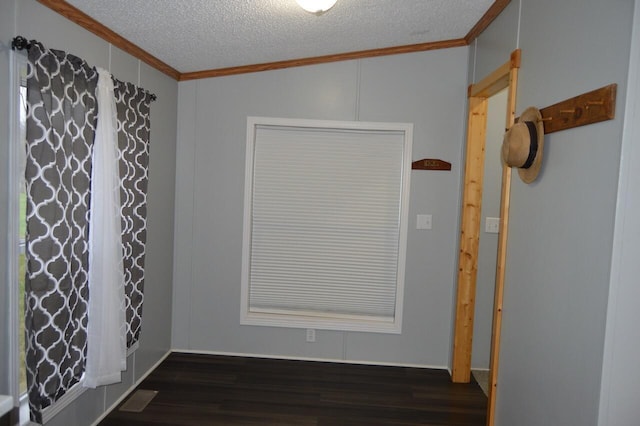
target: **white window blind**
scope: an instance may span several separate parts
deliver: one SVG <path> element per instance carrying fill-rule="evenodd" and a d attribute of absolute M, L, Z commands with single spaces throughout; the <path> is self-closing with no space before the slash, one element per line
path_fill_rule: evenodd
<path fill-rule="evenodd" d="M 243 268 L 243 323 L 304 327 L 400 332 L 406 229 L 406 213 L 411 134 L 411 125 L 352 122 L 328 122 L 250 118 L 248 122 L 247 183 L 245 198 L 245 232 Z"/>

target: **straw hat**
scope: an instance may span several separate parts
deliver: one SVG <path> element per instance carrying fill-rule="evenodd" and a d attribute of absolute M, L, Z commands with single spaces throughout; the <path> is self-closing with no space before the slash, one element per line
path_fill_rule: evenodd
<path fill-rule="evenodd" d="M 510 167 L 517 167 L 519 175 L 523 182 L 530 183 L 534 181 L 538 175 L 542 164 L 544 141 L 544 128 L 541 113 L 536 107 L 529 107 L 521 115 L 519 119 L 505 134 L 501 150 L 503 161 Z"/>

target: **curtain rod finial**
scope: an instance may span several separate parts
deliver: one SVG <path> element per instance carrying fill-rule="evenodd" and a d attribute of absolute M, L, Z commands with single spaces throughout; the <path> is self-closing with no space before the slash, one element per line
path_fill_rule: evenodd
<path fill-rule="evenodd" d="M 25 38 L 21 36 L 16 36 L 12 41 L 11 46 L 12 50 L 22 50 L 27 49 L 27 50 L 31 47 L 31 43 Z"/>

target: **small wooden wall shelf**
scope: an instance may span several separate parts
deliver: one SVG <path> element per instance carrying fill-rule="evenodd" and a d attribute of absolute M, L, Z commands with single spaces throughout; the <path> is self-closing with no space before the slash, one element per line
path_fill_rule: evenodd
<path fill-rule="evenodd" d="M 555 104 L 542 109 L 540 111 L 543 118 L 545 134 L 603 121 L 615 118 L 615 105 L 617 88 L 617 84 L 612 84 Z"/>
<path fill-rule="evenodd" d="M 412 163 L 412 170 L 440 170 L 451 171 L 451 163 L 438 159 L 424 158 L 426 159 L 417 160 Z"/>

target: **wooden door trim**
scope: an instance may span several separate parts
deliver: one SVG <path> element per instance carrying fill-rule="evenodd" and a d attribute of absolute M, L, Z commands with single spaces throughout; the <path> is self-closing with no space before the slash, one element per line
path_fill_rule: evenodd
<path fill-rule="evenodd" d="M 468 101 L 469 105 L 467 131 L 466 159 L 464 185 L 461 232 L 458 267 L 456 315 L 454 337 L 452 376 L 453 381 L 457 383 L 466 383 L 470 382 L 472 345 L 477 269 L 477 264 L 480 224 L 485 149 L 486 117 L 488 106 L 488 98 L 471 96 Z"/>
<path fill-rule="evenodd" d="M 462 211 L 462 218 L 457 287 L 456 313 L 454 335 L 452 369 L 452 380 L 457 383 L 466 383 L 470 381 L 475 297 L 480 226 L 486 126 L 486 117 L 488 98 L 508 87 L 507 104 L 506 129 L 514 123 L 515 117 L 517 82 L 521 51 L 518 49 L 511 53 L 511 59 L 479 82 L 469 87 L 469 105 L 467 129 L 466 156 Z M 511 180 L 511 169 L 503 165 L 500 210 L 500 225 L 498 239 L 498 253 L 496 271 L 491 348 L 487 425 L 494 425 L 495 394 L 499 361 L 499 352 L 506 259 L 506 252 Z"/>

